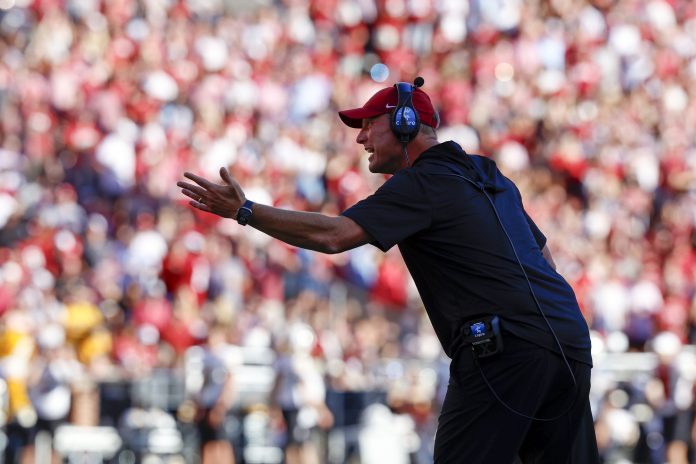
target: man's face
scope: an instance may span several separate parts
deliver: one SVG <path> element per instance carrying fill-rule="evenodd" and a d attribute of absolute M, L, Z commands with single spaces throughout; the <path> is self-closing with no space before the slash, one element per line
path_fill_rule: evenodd
<path fill-rule="evenodd" d="M 368 159 L 369 163 L 369 170 L 374 173 L 393 174 L 405 166 L 405 162 L 402 153 L 401 146 L 398 140 L 391 130 L 389 118 L 389 114 L 385 114 L 372 118 L 362 120 L 362 127 L 356 139 L 357 143 L 362 144 L 366 151 L 371 154 Z"/>

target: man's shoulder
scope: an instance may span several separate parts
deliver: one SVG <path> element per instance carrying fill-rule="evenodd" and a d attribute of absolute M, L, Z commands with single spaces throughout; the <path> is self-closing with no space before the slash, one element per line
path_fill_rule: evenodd
<path fill-rule="evenodd" d="M 420 168 L 423 172 L 427 172 L 429 167 L 447 165 L 466 165 L 472 162 L 476 163 L 478 167 L 486 169 L 497 169 L 496 163 L 488 157 L 473 153 L 468 153 L 457 143 L 453 141 L 449 141 L 440 143 L 429 148 L 420 155 L 413 166 Z"/>
<path fill-rule="evenodd" d="M 435 161 L 451 158 L 456 159 L 466 155 L 466 154 L 460 145 L 453 141 L 446 141 L 434 145 L 423 151 L 414 163 L 414 165 L 425 164 Z"/>

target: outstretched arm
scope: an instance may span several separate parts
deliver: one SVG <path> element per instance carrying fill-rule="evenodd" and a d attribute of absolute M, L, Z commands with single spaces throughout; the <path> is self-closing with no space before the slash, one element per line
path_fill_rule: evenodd
<path fill-rule="evenodd" d="M 366 231 L 351 219 L 341 216 L 336 217 L 315 213 L 285 210 L 255 203 L 249 225 L 273 237 L 291 245 L 326 253 L 338 253 L 373 241 Z M 190 205 L 200 210 L 228 218 L 236 218 L 237 212 L 246 199 L 243 190 L 224 167 L 219 170 L 224 184 L 216 184 L 194 174 L 188 172 L 183 175 L 194 183 L 181 181 L 177 183 L 183 194 L 191 198 Z"/>

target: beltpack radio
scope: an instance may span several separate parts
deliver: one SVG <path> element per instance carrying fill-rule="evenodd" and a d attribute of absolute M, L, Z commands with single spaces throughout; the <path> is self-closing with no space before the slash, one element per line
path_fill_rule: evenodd
<path fill-rule="evenodd" d="M 484 358 L 503 351 L 503 343 L 500 328 L 500 322 L 498 316 L 482 316 L 482 317 L 468 321 L 462 326 L 462 335 L 461 342 L 463 346 L 471 346 L 475 356 L 479 358 Z"/>

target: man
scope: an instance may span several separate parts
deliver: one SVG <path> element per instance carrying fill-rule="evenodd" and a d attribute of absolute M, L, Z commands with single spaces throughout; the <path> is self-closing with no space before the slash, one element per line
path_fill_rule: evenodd
<path fill-rule="evenodd" d="M 435 443 L 435 463 L 510 463 L 518 457 L 526 463 L 598 462 L 597 451 L 588 399 L 591 364 L 589 332 L 570 286 L 556 271 L 544 236 L 524 211 L 518 189 L 488 159 L 467 154 L 455 143 L 437 141 L 438 116 L 428 96 L 419 87 L 422 79 L 413 86 L 403 83 L 379 91 L 360 108 L 338 112 L 345 125 L 359 129 L 356 141 L 369 153 L 369 170 L 374 173 L 394 174 L 373 194 L 336 217 L 284 210 L 250 202 L 225 168 L 221 169 L 222 186 L 190 173 L 184 175 L 195 183 L 179 182 L 183 193 L 193 199 L 190 206 L 251 226 L 289 244 L 326 253 L 337 253 L 370 243 L 384 251 L 398 245 L 445 352 L 452 358 L 450 383 L 439 419 Z"/>

